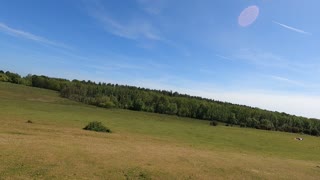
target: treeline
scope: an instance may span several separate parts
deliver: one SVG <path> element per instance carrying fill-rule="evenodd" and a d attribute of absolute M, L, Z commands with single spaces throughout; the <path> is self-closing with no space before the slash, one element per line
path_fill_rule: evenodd
<path fill-rule="evenodd" d="M 30 75 L 23 77 L 15 73 L 0 71 L 0 81 L 2 81 L 59 91 L 62 97 L 92 105 L 107 108 L 115 108 L 128 109 L 138 111 L 143 111 L 163 114 L 167 114 L 193 118 L 203 120 L 219 121 L 231 126 L 236 125 L 243 127 L 247 127 L 268 130 L 272 130 L 307 134 L 316 136 L 320 136 L 320 120 L 296 116 L 278 112 L 274 112 L 246 106 L 222 102 L 209 99 L 181 94 L 177 92 L 156 90 L 116 84 L 97 83 L 90 81 L 69 80 L 56 78 L 52 78 L 44 76 Z"/>

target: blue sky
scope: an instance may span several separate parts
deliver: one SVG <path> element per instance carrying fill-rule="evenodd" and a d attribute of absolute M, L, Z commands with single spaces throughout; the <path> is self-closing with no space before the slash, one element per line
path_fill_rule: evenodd
<path fill-rule="evenodd" d="M 2 0 L 0 8 L 0 69 L 13 71 L 25 75 L 29 73 L 46 75 L 71 79 L 81 79 L 133 85 L 151 88 L 171 90 L 225 101 L 259 107 L 265 109 L 281 111 L 293 114 L 320 118 L 320 57 L 319 53 L 320 41 L 320 26 L 318 22 L 320 1 L 316 0 L 303 1 L 299 0 L 228 0 L 220 1 L 202 0 L 198 1 L 190 0 L 104 0 L 32 0 L 28 1 L 16 0 Z"/>

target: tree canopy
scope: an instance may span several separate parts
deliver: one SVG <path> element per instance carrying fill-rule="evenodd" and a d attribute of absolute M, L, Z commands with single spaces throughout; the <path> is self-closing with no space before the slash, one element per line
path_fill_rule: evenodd
<path fill-rule="evenodd" d="M 320 120 L 290 115 L 286 113 L 274 112 L 242 105 L 233 104 L 195 96 L 191 96 L 170 91 L 149 89 L 131 86 L 106 83 L 97 83 L 90 81 L 69 80 L 65 79 L 47 77 L 47 76 L 30 75 L 23 77 L 15 73 L 0 71 L 0 81 L 8 82 L 59 91 L 61 96 L 72 100 L 104 108 L 116 108 L 165 114 L 187 117 L 203 120 L 219 121 L 232 126 L 237 125 L 243 127 L 299 133 L 303 133 L 316 136 L 320 136 Z"/>

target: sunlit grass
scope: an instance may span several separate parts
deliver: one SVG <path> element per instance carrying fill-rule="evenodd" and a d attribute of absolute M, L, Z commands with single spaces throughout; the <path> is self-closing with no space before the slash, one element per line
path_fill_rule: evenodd
<path fill-rule="evenodd" d="M 209 179 L 213 177 L 220 178 L 252 178 L 317 179 L 320 175 L 320 169 L 316 167 L 320 162 L 320 139 L 316 137 L 286 133 L 222 126 L 209 126 L 209 122 L 173 116 L 113 109 L 103 109 L 85 105 L 60 98 L 57 92 L 5 83 L 0 83 L 0 150 L 0 177 L 9 178 L 9 177 L 26 179 L 33 178 L 48 178 L 65 179 L 76 178 L 147 179 L 151 178 L 160 179 Z M 113 134 L 108 134 L 85 131 L 81 129 L 91 121 L 100 121 L 112 130 Z M 304 141 L 294 141 L 297 136 L 304 137 Z M 26 123 L 29 119 L 32 123 Z"/>

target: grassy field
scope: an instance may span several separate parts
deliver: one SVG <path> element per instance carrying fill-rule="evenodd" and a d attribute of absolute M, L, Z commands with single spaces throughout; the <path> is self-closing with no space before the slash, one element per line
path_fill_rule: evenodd
<path fill-rule="evenodd" d="M 5 83 L 0 83 L 0 179 L 320 179 L 320 138 L 302 135 L 223 126 L 211 127 L 208 121 L 203 121 L 164 115 L 113 109 L 111 110 L 103 109 L 74 102 L 59 97 L 58 93 L 52 91 Z M 99 133 L 81 130 L 89 121 L 100 121 L 113 130 L 112 134 Z M 305 141 L 295 141 L 294 137 L 303 137 Z M 26 123 L 29 119 L 34 123 Z"/>

